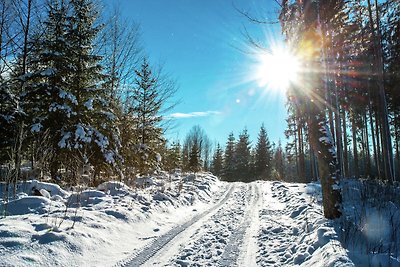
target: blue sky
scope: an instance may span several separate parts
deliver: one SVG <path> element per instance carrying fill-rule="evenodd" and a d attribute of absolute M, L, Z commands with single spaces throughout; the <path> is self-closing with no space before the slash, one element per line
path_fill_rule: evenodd
<path fill-rule="evenodd" d="M 118 0 L 124 16 L 141 24 L 142 42 L 146 53 L 153 64 L 162 63 L 166 72 L 177 81 L 179 88 L 176 98 L 181 102 L 169 114 L 175 116 L 175 127 L 167 132 L 169 139 L 183 139 L 192 126 L 199 125 L 206 131 L 211 140 L 225 144 L 228 135 L 232 130 L 236 137 L 246 126 L 254 144 L 262 122 L 266 127 L 271 141 L 277 142 L 280 138 L 284 143 L 285 119 L 286 115 L 284 94 L 260 86 L 254 78 L 257 66 L 257 57 L 243 35 L 244 29 L 268 47 L 274 42 L 281 42 L 280 25 L 254 25 L 236 10 L 234 6 L 249 13 L 276 21 L 278 6 L 273 0 L 146 0 Z"/>

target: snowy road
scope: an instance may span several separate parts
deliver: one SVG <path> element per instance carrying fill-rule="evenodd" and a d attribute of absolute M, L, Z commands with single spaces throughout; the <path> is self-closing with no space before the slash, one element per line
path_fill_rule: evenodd
<path fill-rule="evenodd" d="M 116 264 L 123 267 L 144 266 L 298 266 L 306 267 L 346 266 L 354 266 L 338 238 L 333 222 L 324 220 L 321 207 L 321 192 L 319 183 L 301 184 L 266 181 L 260 181 L 249 183 L 227 183 L 218 181 L 206 175 L 201 175 L 192 181 L 180 192 L 170 191 L 166 192 L 154 191 L 132 192 L 125 186 L 114 192 L 106 193 L 90 189 L 84 193 L 94 197 L 87 199 L 79 214 L 80 221 L 75 228 L 71 228 L 72 218 L 76 218 L 76 213 L 69 213 L 64 216 L 65 226 L 59 223 L 59 214 L 65 214 L 63 210 L 62 202 L 53 203 L 45 198 L 29 196 L 21 199 L 41 201 L 34 214 L 30 209 L 20 215 L 9 216 L 0 222 L 0 266 L 112 266 Z M 48 211 L 40 213 L 44 203 L 48 203 Z M 23 207 L 9 211 L 21 211 Z M 20 204 L 21 198 L 15 201 Z"/>
<path fill-rule="evenodd" d="M 218 201 L 207 210 L 171 230 L 158 238 L 152 243 L 135 254 L 121 266 L 129 267 L 138 266 L 296 266 L 327 266 L 326 262 L 334 262 L 338 259 L 345 264 L 337 266 L 353 266 L 347 259 L 345 250 L 330 245 L 330 240 L 335 238 L 332 228 L 324 226 L 324 220 L 321 211 L 320 205 L 314 202 L 311 195 L 304 192 L 314 190 L 298 184 L 287 184 L 279 182 L 260 182 L 246 183 L 232 183 Z M 332 257 L 332 253 L 340 256 Z"/>

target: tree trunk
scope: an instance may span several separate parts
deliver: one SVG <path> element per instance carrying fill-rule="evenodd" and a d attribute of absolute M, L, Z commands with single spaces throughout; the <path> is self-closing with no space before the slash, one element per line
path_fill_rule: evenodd
<path fill-rule="evenodd" d="M 354 176 L 355 178 L 359 178 L 359 165 L 358 158 L 357 139 L 357 129 L 355 123 L 355 118 L 353 117 L 351 121 L 352 125 L 352 134 L 353 152 L 354 171 Z"/>
<path fill-rule="evenodd" d="M 323 89 L 322 78 L 322 74 L 314 71 L 310 71 L 302 74 L 306 91 L 309 92 L 310 102 L 308 103 L 308 116 L 309 138 L 311 146 L 317 157 L 318 166 L 323 198 L 324 216 L 329 219 L 339 218 L 342 214 L 341 210 L 342 200 L 341 191 L 339 185 L 339 169 L 337 164 L 336 151 L 331 133 L 328 129 L 325 114 L 325 104 L 323 100 L 325 97 Z M 308 0 L 303 2 L 303 6 L 305 22 L 305 32 L 303 38 L 304 44 L 313 42 L 315 49 L 309 51 L 304 59 L 306 69 L 315 70 L 320 70 L 322 66 L 319 59 L 321 55 L 321 48 L 325 45 L 321 41 L 321 37 L 317 32 L 317 28 L 321 28 L 319 17 L 319 8 L 318 3 Z"/>
<path fill-rule="evenodd" d="M 366 164 L 366 173 L 369 178 L 371 178 L 371 165 L 370 148 L 368 130 L 367 115 L 365 111 L 364 116 L 364 122 L 365 142 L 366 152 L 365 156 Z"/>
<path fill-rule="evenodd" d="M 343 157 L 343 162 L 344 166 L 343 171 L 344 169 L 343 177 L 348 177 L 349 175 L 349 167 L 348 152 L 348 148 L 347 143 L 348 145 L 347 132 L 346 113 L 346 112 L 343 108 L 342 112 L 343 128 L 343 137 L 344 143 L 343 148 L 344 146 Z"/>
<path fill-rule="evenodd" d="M 298 146 L 299 152 L 299 177 L 301 182 L 304 183 L 306 182 L 305 167 L 305 161 L 304 148 L 303 131 L 303 127 L 299 125 L 298 128 L 298 132 L 299 148 Z"/>
<path fill-rule="evenodd" d="M 373 121 L 372 110 L 371 104 L 369 104 L 369 114 L 370 126 L 372 141 L 374 158 L 375 170 L 378 175 L 379 175 L 380 171 L 380 165 L 378 160 L 376 139 L 375 136 L 375 129 Z"/>
<path fill-rule="evenodd" d="M 374 23 L 371 4 L 370 0 L 367 1 L 368 7 L 369 21 L 373 40 L 374 44 L 374 64 L 377 71 L 376 75 L 377 77 L 379 92 L 379 115 L 381 119 L 381 134 L 383 158 L 384 176 L 389 183 L 393 183 L 393 156 L 392 145 L 389 126 L 388 117 L 388 113 L 384 83 L 384 72 L 382 46 L 381 42 L 380 23 L 379 12 L 377 0 L 375 0 L 376 22 L 376 28 Z"/>
<path fill-rule="evenodd" d="M 313 149 L 318 154 L 317 158 L 319 174 L 320 178 L 323 196 L 323 200 L 324 216 L 329 219 L 339 218 L 341 215 L 341 204 L 342 200 L 341 193 L 339 186 L 339 173 L 336 159 L 335 150 L 326 122 L 321 113 L 316 116 L 319 119 L 309 119 L 309 127 L 310 139 Z"/>

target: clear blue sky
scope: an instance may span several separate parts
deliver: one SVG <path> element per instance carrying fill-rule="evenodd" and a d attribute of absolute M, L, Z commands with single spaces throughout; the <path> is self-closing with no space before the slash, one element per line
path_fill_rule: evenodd
<path fill-rule="evenodd" d="M 234 5 L 243 10 L 257 16 L 277 21 L 277 4 L 272 0 L 125 0 L 118 0 L 124 16 L 141 24 L 142 40 L 146 54 L 150 57 L 150 61 L 156 64 L 160 62 L 164 64 L 164 70 L 177 80 L 179 88 L 176 98 L 182 100 L 171 113 L 178 117 L 175 121 L 175 127 L 166 134 L 171 139 L 183 139 L 193 125 L 200 125 L 207 133 L 211 140 L 219 142 L 224 145 L 230 132 L 233 131 L 236 137 L 246 126 L 254 144 L 262 122 L 266 127 L 271 141 L 277 142 L 280 138 L 285 143 L 284 135 L 286 114 L 284 93 L 279 94 L 275 91 L 260 87 L 252 77 L 256 71 L 256 59 L 243 34 L 244 28 L 267 47 L 273 42 L 282 41 L 279 24 L 271 25 L 255 25 L 251 23 L 235 9 Z"/>

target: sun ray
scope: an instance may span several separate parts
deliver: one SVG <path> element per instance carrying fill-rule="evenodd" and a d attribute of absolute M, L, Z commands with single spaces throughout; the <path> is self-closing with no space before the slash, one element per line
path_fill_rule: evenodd
<path fill-rule="evenodd" d="M 268 53 L 260 53 L 258 60 L 258 65 L 256 77 L 259 86 L 268 88 L 269 90 L 273 90 L 281 92 L 285 92 L 291 84 L 296 83 L 298 80 L 301 66 L 300 61 L 297 57 L 288 50 L 283 47 L 275 47 Z"/>

